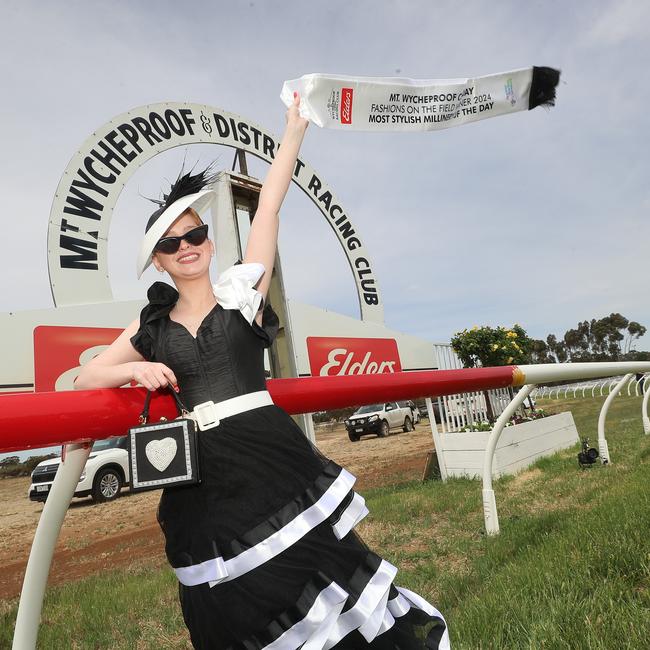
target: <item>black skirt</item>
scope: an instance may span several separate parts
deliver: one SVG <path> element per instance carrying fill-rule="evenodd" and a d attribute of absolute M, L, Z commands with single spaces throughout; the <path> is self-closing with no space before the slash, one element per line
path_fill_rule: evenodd
<path fill-rule="evenodd" d="M 182 612 L 195 649 L 225 649 L 368 648 L 405 650 L 449 647 L 445 624 L 438 611 L 415 594 L 392 585 L 397 569 L 368 549 L 352 528 L 367 512 L 363 498 L 353 491 L 354 476 L 319 453 L 289 416 L 277 406 L 267 406 L 230 417 L 217 428 L 201 432 L 199 438 L 202 484 L 163 490 L 157 517 L 166 538 L 166 554 L 178 577 Z"/>

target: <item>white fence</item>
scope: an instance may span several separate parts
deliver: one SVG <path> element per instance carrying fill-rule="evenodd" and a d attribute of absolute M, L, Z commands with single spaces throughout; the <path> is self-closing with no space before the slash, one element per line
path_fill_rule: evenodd
<path fill-rule="evenodd" d="M 576 382 L 554 386 L 542 386 L 533 391 L 532 396 L 536 399 L 546 398 L 551 399 L 601 397 L 610 394 L 623 376 L 619 376 L 580 382 Z M 643 374 L 639 376 L 633 376 L 618 394 L 639 397 L 644 395 L 650 388 L 650 373 Z"/>
<path fill-rule="evenodd" d="M 488 411 L 484 392 L 469 392 L 436 398 L 441 427 L 444 433 L 461 431 L 474 422 L 488 421 Z M 434 344 L 434 349 L 438 362 L 438 368 L 442 370 L 459 369 L 463 368 L 461 361 L 449 345 L 439 344 Z M 504 388 L 485 391 L 489 399 L 493 414 L 496 418 L 502 413 L 512 398 L 511 389 Z"/>

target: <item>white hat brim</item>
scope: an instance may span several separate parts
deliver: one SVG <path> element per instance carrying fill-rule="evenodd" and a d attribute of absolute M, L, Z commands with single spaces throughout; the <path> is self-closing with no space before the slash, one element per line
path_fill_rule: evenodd
<path fill-rule="evenodd" d="M 207 210 L 216 195 L 215 190 L 203 190 L 199 192 L 182 197 L 169 206 L 158 218 L 145 234 L 137 260 L 137 277 L 140 278 L 143 273 L 152 261 L 152 255 L 156 244 L 179 216 L 188 209 L 192 208 L 200 216 Z"/>

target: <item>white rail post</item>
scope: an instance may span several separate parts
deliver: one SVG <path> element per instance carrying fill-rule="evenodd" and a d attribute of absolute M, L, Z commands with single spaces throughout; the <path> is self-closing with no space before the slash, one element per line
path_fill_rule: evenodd
<path fill-rule="evenodd" d="M 442 481 L 446 481 L 448 476 L 444 451 L 440 435 L 438 431 L 435 415 L 431 398 L 428 396 L 425 400 L 429 417 L 429 421 L 433 439 Z M 441 416 L 441 422 L 443 419 L 441 414 Z"/>
<path fill-rule="evenodd" d="M 518 408 L 536 386 L 532 383 L 522 387 L 498 418 L 489 436 L 484 456 L 483 487 L 482 491 L 485 527 L 488 535 L 495 535 L 499 533 L 499 523 L 495 497 L 492 485 L 492 474 L 493 458 L 498 441 L 506 424 Z"/>
<path fill-rule="evenodd" d="M 598 443 L 599 453 L 602 464 L 607 464 L 611 463 L 607 443 L 605 436 L 605 420 L 610 406 L 616 396 L 627 382 L 632 377 L 633 373 L 629 373 L 619 380 L 615 387 L 611 390 L 604 403 L 599 414 L 598 427 Z"/>
<path fill-rule="evenodd" d="M 445 416 L 446 411 L 444 401 L 439 397 L 437 397 L 437 402 L 439 409 L 440 423 L 442 427 L 442 432 L 445 433 L 447 432 Z"/>
<path fill-rule="evenodd" d="M 648 406 L 650 394 L 650 386 L 648 380 L 650 380 L 650 375 L 642 384 L 644 393 L 643 397 L 642 406 L 642 417 L 644 432 L 646 435 L 650 434 L 650 418 L 648 412 Z"/>
<path fill-rule="evenodd" d="M 30 552 L 22 588 L 13 639 L 12 650 L 31 650 L 35 648 L 37 639 L 43 600 L 53 553 L 63 520 L 92 447 L 92 443 L 66 444 L 62 459 L 41 514 Z"/>

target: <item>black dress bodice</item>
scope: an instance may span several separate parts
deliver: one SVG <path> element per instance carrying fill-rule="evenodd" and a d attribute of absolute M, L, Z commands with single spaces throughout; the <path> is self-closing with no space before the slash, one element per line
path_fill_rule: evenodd
<path fill-rule="evenodd" d="M 181 324 L 170 319 L 169 314 L 178 299 L 178 292 L 171 286 L 158 281 L 150 287 L 147 295 L 150 303 L 141 311 L 139 331 L 131 338 L 132 344 L 145 359 L 165 364 L 175 373 L 180 390 L 180 399 L 190 411 L 197 404 L 210 400 L 218 402 L 247 393 L 266 389 L 264 366 L 264 348 L 269 347 L 278 331 L 278 318 L 270 306 L 264 307 L 261 327 L 254 319 L 250 325 L 240 311 L 235 309 L 224 309 L 219 303 L 208 313 L 199 327 L 196 338 Z"/>

